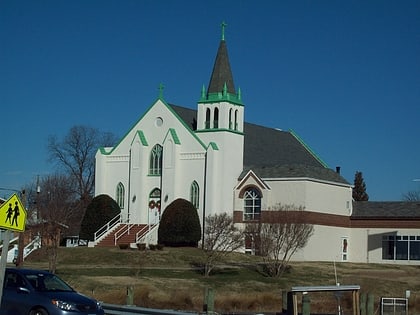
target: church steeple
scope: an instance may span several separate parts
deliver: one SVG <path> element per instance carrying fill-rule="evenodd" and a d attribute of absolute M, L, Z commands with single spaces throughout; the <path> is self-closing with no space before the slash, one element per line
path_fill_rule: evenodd
<path fill-rule="evenodd" d="M 242 137 L 244 121 L 244 106 L 241 99 L 241 89 L 236 92 L 229 60 L 225 38 L 225 29 L 226 25 L 223 21 L 222 26 L 222 35 L 215 61 L 208 88 L 203 85 L 201 92 L 201 96 L 198 102 L 197 125 L 197 132 L 204 131 L 216 139 L 220 136 L 220 141 L 225 141 L 225 132 Z M 213 132 L 220 134 L 217 137 Z"/>
<path fill-rule="evenodd" d="M 225 28 L 227 24 L 223 22 L 221 25 L 222 27 L 222 36 L 217 53 L 206 95 L 202 95 L 200 102 L 223 100 L 231 101 L 237 103 L 241 104 L 241 100 L 239 95 L 237 95 L 234 84 L 233 77 L 230 65 L 226 42 L 225 39 Z"/>

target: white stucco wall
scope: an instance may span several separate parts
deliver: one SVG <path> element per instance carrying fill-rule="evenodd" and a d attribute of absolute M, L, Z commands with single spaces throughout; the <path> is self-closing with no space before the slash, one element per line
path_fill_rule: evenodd
<path fill-rule="evenodd" d="M 298 178 L 294 179 L 263 179 L 276 193 L 272 194 L 270 203 L 272 206 L 278 203 L 285 204 L 292 204 L 296 206 L 303 206 L 308 211 L 312 211 L 329 214 L 343 215 L 347 216 L 351 215 L 352 207 L 352 201 L 351 188 L 347 185 L 341 185 L 334 183 L 326 182 L 305 178 Z"/>
<path fill-rule="evenodd" d="M 313 234 L 310 238 L 307 244 L 303 249 L 298 251 L 291 259 L 295 261 L 328 261 L 335 262 L 343 261 L 342 241 L 345 238 L 349 240 L 348 253 L 347 260 L 350 260 L 352 252 L 350 237 L 350 229 L 346 228 L 323 226 L 315 225 Z"/>

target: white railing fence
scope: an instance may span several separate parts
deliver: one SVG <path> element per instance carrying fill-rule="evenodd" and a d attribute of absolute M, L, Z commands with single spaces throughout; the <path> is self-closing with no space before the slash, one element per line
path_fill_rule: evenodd
<path fill-rule="evenodd" d="M 119 214 L 112 219 L 106 224 L 99 229 L 94 233 L 94 240 L 95 244 L 102 238 L 112 229 L 119 224 L 122 223 L 122 219 L 121 214 Z"/>

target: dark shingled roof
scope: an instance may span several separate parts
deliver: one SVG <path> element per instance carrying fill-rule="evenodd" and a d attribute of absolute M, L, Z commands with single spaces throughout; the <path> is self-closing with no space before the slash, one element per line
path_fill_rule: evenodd
<path fill-rule="evenodd" d="M 261 178 L 267 179 L 270 178 L 309 178 L 332 182 L 344 184 L 348 185 L 349 183 L 338 173 L 328 168 L 322 167 L 318 167 L 309 165 L 297 164 L 286 164 L 284 165 L 269 166 L 255 167 L 245 167 L 244 170 L 239 177 L 241 179 L 246 175 L 249 170 L 251 170 L 255 173 Z"/>
<path fill-rule="evenodd" d="M 360 219 L 389 218 L 389 219 L 396 218 L 420 218 L 420 201 L 414 202 L 382 202 L 360 201 L 354 201 L 353 204 L 353 209 L 352 218 Z"/>
<path fill-rule="evenodd" d="M 251 168 L 260 178 L 282 178 L 305 177 L 329 181 L 346 184 L 349 184 L 340 174 L 324 166 L 292 133 L 249 123 L 244 123 L 244 171 L 239 178 L 242 178 Z M 171 108 L 175 111 L 190 129 L 194 131 L 196 128 L 196 123 L 197 111 L 195 110 L 170 104 Z"/>
<path fill-rule="evenodd" d="M 236 94 L 234 84 L 233 77 L 229 61 L 227 48 L 226 43 L 223 39 L 220 43 L 216 57 L 213 69 L 208 88 L 207 92 L 208 94 L 212 93 L 216 93 L 223 92 L 224 87 L 225 82 L 227 86 L 227 92 L 232 94 Z"/>
<path fill-rule="evenodd" d="M 313 156 L 291 132 L 283 131 L 276 129 L 248 123 L 244 123 L 244 130 L 245 137 L 244 146 L 244 166 L 271 166 L 289 164 L 301 164 L 316 167 L 323 167 L 322 163 Z"/>

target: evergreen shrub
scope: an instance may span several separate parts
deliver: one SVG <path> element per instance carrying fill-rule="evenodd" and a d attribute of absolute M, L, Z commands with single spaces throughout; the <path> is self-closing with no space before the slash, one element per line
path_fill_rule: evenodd
<path fill-rule="evenodd" d="M 180 247 L 184 246 L 191 247 L 197 247 L 198 243 L 201 238 L 201 226 L 197 211 L 193 204 L 186 200 L 180 198 L 175 200 L 167 206 L 162 215 L 158 231 L 158 243 L 165 246 L 174 247 Z"/>
<path fill-rule="evenodd" d="M 104 194 L 101 194 L 92 199 L 86 210 L 85 214 L 82 221 L 79 235 L 80 239 L 92 241 L 94 240 L 94 233 L 106 224 L 112 219 L 118 215 L 121 211 L 116 201 L 109 196 Z"/>

